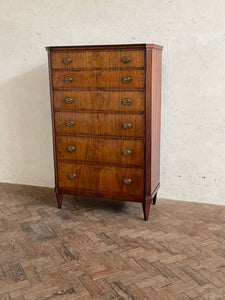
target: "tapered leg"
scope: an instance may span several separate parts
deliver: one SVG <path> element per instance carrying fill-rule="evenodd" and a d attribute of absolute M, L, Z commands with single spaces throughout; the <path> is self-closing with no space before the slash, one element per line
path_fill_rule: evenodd
<path fill-rule="evenodd" d="M 151 201 L 150 203 L 149 201 L 147 202 L 142 203 L 144 215 L 144 220 L 147 221 L 149 216 L 150 208 Z"/>
<path fill-rule="evenodd" d="M 62 206 L 63 194 L 56 193 L 56 194 L 57 201 L 58 207 L 60 210 Z"/>
<path fill-rule="evenodd" d="M 153 205 L 157 204 L 156 203 L 157 197 L 157 192 L 153 199 Z"/>

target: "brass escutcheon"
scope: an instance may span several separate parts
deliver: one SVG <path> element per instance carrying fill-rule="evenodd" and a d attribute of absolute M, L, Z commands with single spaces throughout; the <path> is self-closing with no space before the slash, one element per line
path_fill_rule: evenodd
<path fill-rule="evenodd" d="M 70 120 L 66 121 L 65 125 L 69 127 L 73 126 L 74 125 L 74 121 Z"/>
<path fill-rule="evenodd" d="M 122 104 L 125 105 L 129 105 L 131 103 L 131 99 L 127 98 L 125 98 L 122 100 Z"/>
<path fill-rule="evenodd" d="M 70 173 L 69 175 L 68 173 L 68 178 L 71 179 L 71 180 L 76 178 L 76 174 L 72 173 Z"/>
<path fill-rule="evenodd" d="M 131 58 L 127 56 L 123 56 L 125 57 L 122 57 L 121 61 L 124 63 L 129 63 L 131 60 Z"/>
<path fill-rule="evenodd" d="M 66 99 L 65 97 L 65 101 L 64 99 L 65 103 L 69 104 L 73 102 L 75 100 L 73 98 L 69 97 L 67 97 Z"/>
<path fill-rule="evenodd" d="M 132 182 L 133 181 L 129 178 L 124 178 L 123 181 L 124 184 L 131 184 Z"/>
<path fill-rule="evenodd" d="M 123 126 L 124 129 L 130 129 L 132 125 L 130 124 L 132 123 L 124 123 Z"/>
<path fill-rule="evenodd" d="M 128 76 L 124 76 L 122 79 L 123 83 L 129 83 L 132 79 L 132 78 Z"/>
<path fill-rule="evenodd" d="M 70 64 L 72 61 L 72 59 L 67 57 L 68 58 L 64 58 L 63 61 L 64 64 Z"/>
<path fill-rule="evenodd" d="M 128 156 L 131 155 L 132 152 L 129 150 L 127 149 L 122 152 L 122 153 L 124 156 Z"/>
<path fill-rule="evenodd" d="M 77 149 L 73 146 L 68 146 L 67 149 L 68 152 L 73 152 Z"/>
<path fill-rule="evenodd" d="M 71 83 L 72 82 L 72 78 L 70 77 L 65 77 L 64 80 L 65 83 Z"/>

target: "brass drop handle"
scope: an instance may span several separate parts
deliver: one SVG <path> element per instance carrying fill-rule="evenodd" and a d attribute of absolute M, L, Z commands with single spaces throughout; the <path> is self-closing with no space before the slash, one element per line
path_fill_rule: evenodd
<path fill-rule="evenodd" d="M 131 58 L 127 56 L 123 56 L 125 57 L 122 57 L 121 61 L 126 64 L 127 62 L 128 64 L 131 60 Z"/>
<path fill-rule="evenodd" d="M 126 76 L 122 77 L 122 79 L 123 83 L 127 83 L 131 82 L 132 78 L 128 76 Z"/>
<path fill-rule="evenodd" d="M 124 129 L 130 129 L 132 125 L 130 124 L 132 123 L 124 123 L 123 126 Z"/>
<path fill-rule="evenodd" d="M 132 102 L 131 99 L 127 98 L 124 98 L 122 101 L 123 106 L 124 105 L 128 105 Z"/>
<path fill-rule="evenodd" d="M 64 99 L 65 103 L 69 104 L 73 102 L 75 100 L 73 98 L 69 97 L 67 97 L 66 99 L 65 97 L 65 101 Z"/>
<path fill-rule="evenodd" d="M 72 81 L 72 77 L 65 77 L 64 80 L 65 83 L 71 83 Z"/>
<path fill-rule="evenodd" d="M 76 174 L 74 173 L 69 173 L 68 176 L 68 178 L 72 180 L 76 178 Z"/>
<path fill-rule="evenodd" d="M 72 61 L 72 59 L 68 57 L 67 57 L 63 59 L 63 63 L 66 64 L 70 64 Z"/>
<path fill-rule="evenodd" d="M 66 121 L 65 125 L 69 127 L 73 126 L 74 125 L 74 121 L 70 120 Z"/>
<path fill-rule="evenodd" d="M 128 156 L 131 155 L 132 152 L 129 150 L 127 149 L 122 152 L 122 153 L 124 156 Z"/>
<path fill-rule="evenodd" d="M 77 149 L 73 146 L 68 146 L 67 149 L 68 152 L 73 152 Z"/>
<path fill-rule="evenodd" d="M 129 178 L 124 178 L 123 181 L 124 184 L 128 184 L 127 185 L 132 183 L 132 180 Z"/>

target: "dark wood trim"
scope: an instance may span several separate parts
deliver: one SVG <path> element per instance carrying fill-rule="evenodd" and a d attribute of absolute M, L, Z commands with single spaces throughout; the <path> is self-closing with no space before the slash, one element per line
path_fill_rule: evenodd
<path fill-rule="evenodd" d="M 54 109 L 53 94 L 52 77 L 51 57 L 51 53 L 48 53 L 49 74 L 49 78 L 50 94 L 51 115 L 52 123 L 52 129 L 53 147 L 53 153 L 54 163 L 55 181 L 55 189 L 59 188 L 58 187 L 58 182 L 57 165 L 56 148 L 56 141 L 55 137 L 56 135 L 55 126 Z"/>
<path fill-rule="evenodd" d="M 54 91 L 118 91 L 118 88 L 107 88 L 103 87 L 95 88 L 84 87 L 80 88 L 70 87 L 72 88 L 53 88 Z M 120 90 L 124 91 L 122 92 L 129 91 L 134 91 L 143 92 L 146 90 L 142 88 L 139 89 L 135 88 L 124 88 Z"/>
<path fill-rule="evenodd" d="M 90 113 L 96 114 L 94 113 L 103 114 L 113 114 L 128 115 L 132 114 L 139 115 L 143 115 L 144 113 L 144 111 L 138 112 L 134 111 L 136 112 L 117 111 L 113 110 L 109 111 L 104 110 L 97 110 L 75 109 L 55 109 L 54 112 L 66 112 L 64 113 L 71 112 Z"/>
<path fill-rule="evenodd" d="M 156 204 L 157 196 L 157 192 L 153 198 L 152 204 L 155 205 Z"/>
<path fill-rule="evenodd" d="M 152 79 L 151 70 L 151 61 L 152 51 L 146 49 L 145 64 L 146 68 L 145 81 L 146 88 L 145 91 L 145 186 L 144 184 L 145 192 L 145 196 L 150 195 L 151 195 L 151 192 L 149 186 L 151 186 L 151 160 L 150 162 L 151 152 L 151 83 Z"/>
<path fill-rule="evenodd" d="M 118 88 L 107 88 L 103 87 L 95 88 L 88 87 L 78 88 L 73 87 L 69 88 L 53 88 L 54 90 L 69 91 L 76 91 L 80 90 L 93 91 L 118 91 Z M 129 90 L 127 89 L 122 88 L 121 90 L 124 91 L 143 91 L 143 90 L 141 87 L 140 89 L 136 88 L 129 88 Z"/>
<path fill-rule="evenodd" d="M 58 112 L 91 112 L 95 113 L 110 114 L 115 113 L 115 110 L 98 110 L 82 109 L 56 109 L 53 111 Z M 119 111 L 120 110 L 116 111 L 116 113 L 121 114 L 128 115 L 132 114 L 141 115 L 139 114 L 143 115 L 144 113 L 144 111 L 134 111 L 136 112 L 132 111 L 133 112 Z"/>
<path fill-rule="evenodd" d="M 144 140 L 144 138 L 142 137 L 130 137 L 128 136 L 129 137 L 122 136 L 124 137 L 118 136 L 114 136 L 106 135 L 108 136 L 100 135 L 86 135 L 78 134 L 80 135 L 76 134 L 77 135 L 73 134 L 56 134 L 56 136 L 63 136 L 80 137 L 92 137 L 96 138 L 115 139 L 132 140 Z"/>
<path fill-rule="evenodd" d="M 127 140 L 125 139 L 139 140 L 143 140 L 144 138 L 140 136 L 135 137 L 131 136 L 127 136 L 125 137 L 123 136 L 107 135 L 108 138 L 118 138 L 123 139 Z M 59 135 L 62 136 L 79 136 L 83 137 L 81 136 L 87 137 L 91 135 L 89 134 L 81 134 L 77 135 L 68 133 L 69 134 L 61 133 L 57 133 L 58 137 Z M 90 136 L 94 137 L 104 138 L 107 136 L 105 135 L 96 135 L 94 134 Z"/>
<path fill-rule="evenodd" d="M 129 44 L 101 45 L 91 45 L 67 46 L 47 46 L 45 47 L 46 51 L 54 51 L 65 52 L 73 50 L 105 50 L 103 51 L 111 50 L 115 51 L 116 49 L 119 50 L 121 50 L 120 49 L 129 51 L 136 50 L 142 50 L 146 48 L 151 49 L 158 49 L 162 50 L 163 48 L 162 46 L 154 44 L 149 44 L 143 43 L 145 44 Z"/>
<path fill-rule="evenodd" d="M 61 194 L 57 192 L 56 195 L 57 202 L 59 210 L 60 208 L 61 210 L 63 198 L 63 194 Z"/>
<path fill-rule="evenodd" d="M 144 202 L 144 198 L 140 196 L 137 196 L 119 193 L 120 194 L 114 193 L 98 192 L 85 190 L 77 189 L 63 188 L 59 188 L 58 191 L 58 193 L 63 194 L 75 195 L 91 197 L 98 198 L 108 198 L 118 200 L 136 202 Z"/>
<path fill-rule="evenodd" d="M 123 164 L 119 163 L 121 164 L 115 163 L 100 163 L 100 162 L 96 164 L 95 162 L 88 161 L 74 160 L 58 159 L 58 162 L 75 163 L 79 163 L 80 165 L 80 163 L 88 165 L 106 166 L 111 166 L 122 167 L 136 169 L 144 169 L 144 164 L 143 166 L 141 165 Z"/>
<path fill-rule="evenodd" d="M 115 67 L 101 68 L 98 67 L 94 68 L 53 68 L 54 71 L 93 71 L 98 70 L 105 71 L 109 70 L 111 71 L 116 70 L 116 71 L 118 70 L 127 71 L 125 70 L 130 71 L 131 69 L 134 70 L 144 70 L 144 67 Z"/>
<path fill-rule="evenodd" d="M 147 201 L 144 201 L 142 204 L 144 216 L 144 220 L 147 221 L 148 219 L 150 210 L 151 202 Z"/>

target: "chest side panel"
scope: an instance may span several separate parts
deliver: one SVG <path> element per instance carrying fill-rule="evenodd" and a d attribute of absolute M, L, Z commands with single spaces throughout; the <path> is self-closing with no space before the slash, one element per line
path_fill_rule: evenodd
<path fill-rule="evenodd" d="M 160 180 L 160 139 L 161 117 L 161 73 L 162 55 L 162 51 L 157 49 L 153 49 L 151 50 L 147 50 L 146 55 L 146 88 L 145 123 L 146 132 L 145 143 L 145 192 L 146 196 L 153 195 L 156 190 L 159 186 Z"/>

